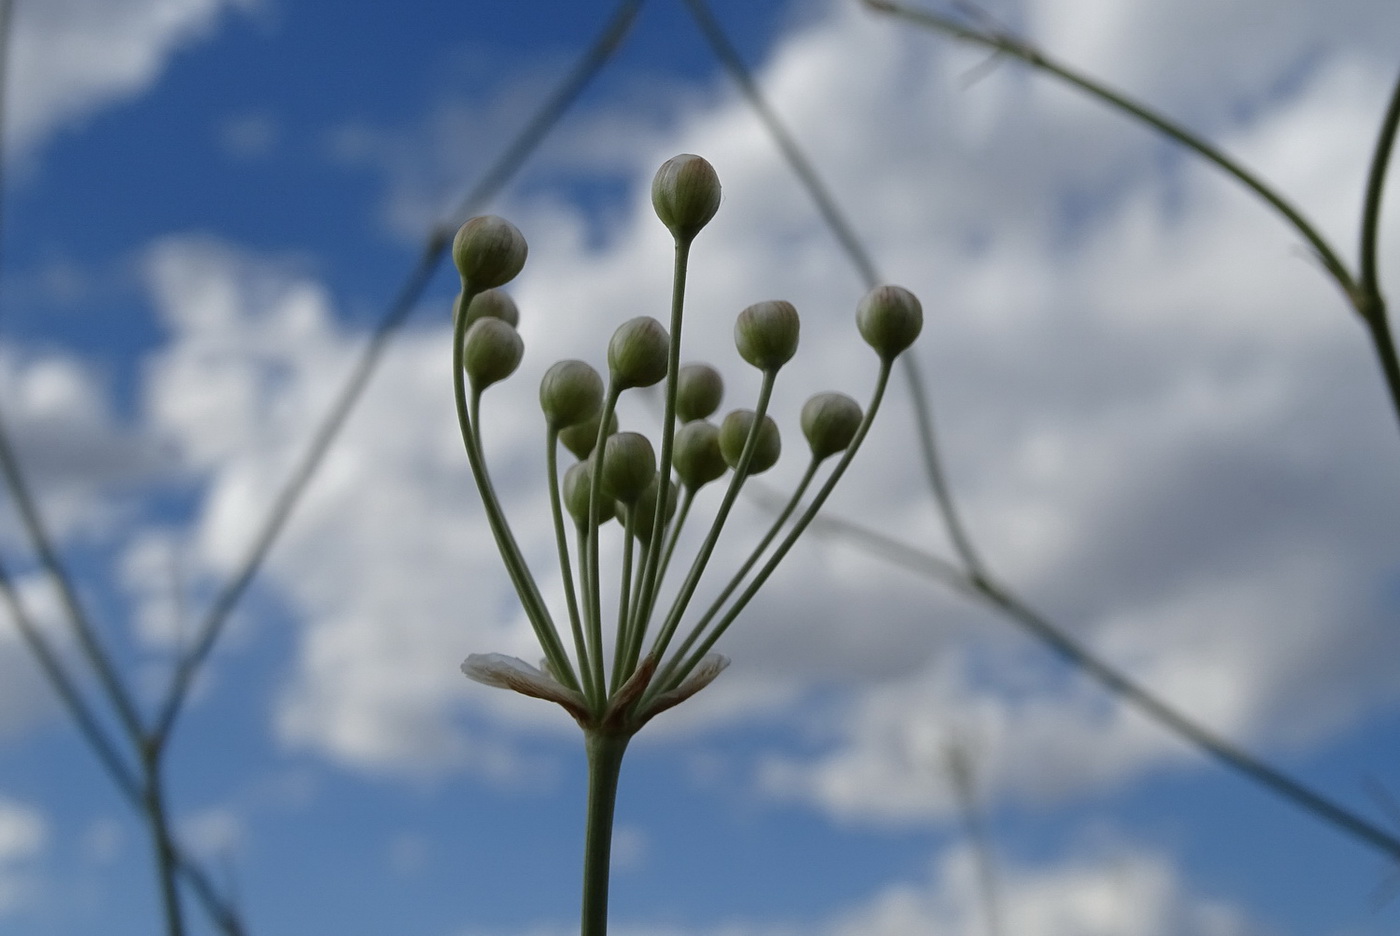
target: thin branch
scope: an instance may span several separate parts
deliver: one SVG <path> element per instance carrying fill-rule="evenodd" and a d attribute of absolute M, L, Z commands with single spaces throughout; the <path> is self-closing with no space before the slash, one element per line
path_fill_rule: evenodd
<path fill-rule="evenodd" d="M 850 521 L 819 517 L 812 528 L 837 537 L 862 550 L 893 561 L 911 571 L 931 577 L 984 606 L 992 608 L 1100 683 L 1103 687 L 1204 752 L 1304 810 L 1350 834 L 1392 858 L 1400 858 L 1400 839 L 1250 754 L 1202 726 L 1085 647 L 1006 588 L 984 576 L 962 575 L 952 580 L 948 562 Z M 859 537 L 849 535 L 854 528 L 859 530 Z"/>
<path fill-rule="evenodd" d="M 1366 321 L 1374 349 L 1378 357 L 1396 415 L 1400 418 L 1400 365 L 1388 320 L 1387 305 L 1379 284 L 1378 247 L 1381 207 L 1386 175 L 1391 159 L 1397 132 L 1400 128 L 1400 79 L 1397 79 L 1385 114 L 1374 150 L 1363 203 L 1360 245 L 1360 280 L 1355 300 Z"/>
<path fill-rule="evenodd" d="M 428 237 L 418 261 L 383 316 L 302 459 L 274 503 L 265 522 L 235 574 L 215 598 L 197 630 L 189 653 L 180 660 L 156 725 L 156 736 L 167 738 L 188 695 L 192 683 L 216 643 L 229 618 L 253 580 L 372 377 L 390 343 L 413 310 L 449 248 L 455 224 L 435 228 Z M 462 201 L 454 215 L 459 219 L 479 210 L 504 187 L 619 48 L 639 10 L 642 0 L 623 0 L 581 60 L 495 163 L 489 168 Z"/>
<path fill-rule="evenodd" d="M 869 9 L 893 15 L 943 33 L 954 38 L 1007 54 L 1027 64 L 1057 77 L 1146 124 L 1198 154 L 1249 189 L 1276 211 L 1307 241 L 1323 265 L 1355 308 L 1356 283 L 1335 250 L 1300 210 L 1251 171 L 1206 140 L 1120 92 L 1053 60 L 1029 43 L 1003 30 L 974 27 L 942 14 L 910 7 L 892 0 L 861 0 Z"/>

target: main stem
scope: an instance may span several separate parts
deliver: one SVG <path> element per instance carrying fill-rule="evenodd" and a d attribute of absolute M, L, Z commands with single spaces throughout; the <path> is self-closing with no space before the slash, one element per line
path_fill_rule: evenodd
<path fill-rule="evenodd" d="M 585 733 L 589 778 L 589 787 L 584 862 L 581 936 L 606 936 L 611 846 L 617 787 L 623 756 L 632 735 L 593 729 Z"/>

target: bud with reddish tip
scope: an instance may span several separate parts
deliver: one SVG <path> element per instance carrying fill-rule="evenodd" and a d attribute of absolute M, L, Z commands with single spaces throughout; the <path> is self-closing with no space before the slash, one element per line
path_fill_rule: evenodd
<path fill-rule="evenodd" d="M 827 392 L 813 395 L 802 408 L 800 419 L 802 430 L 808 441 L 814 458 L 819 461 L 846 449 L 854 438 L 863 417 L 859 404 L 848 396 L 837 392 Z"/>
<path fill-rule="evenodd" d="M 652 188 L 652 200 L 656 214 L 678 241 L 690 241 L 713 218 L 720 204 L 721 188 L 718 177 L 710 163 L 701 157 L 683 153 L 662 164 L 654 178 Z"/>
<path fill-rule="evenodd" d="M 483 290 L 501 286 L 513 279 L 523 268 L 528 250 L 524 237 L 512 223 L 496 216 L 479 216 L 468 220 L 458 231 L 454 239 L 452 251 L 454 261 L 464 284 L 469 284 L 473 290 Z"/>
<path fill-rule="evenodd" d="M 468 328 L 464 341 L 464 367 L 474 391 L 479 393 L 494 383 L 504 379 L 512 374 L 518 366 L 523 356 L 523 341 L 513 327 L 500 319 L 482 318 Z"/>
<path fill-rule="evenodd" d="M 552 365 L 542 379 L 540 390 L 540 403 L 549 427 L 556 430 L 576 425 L 599 414 L 602 405 L 603 383 L 596 370 L 582 360 L 564 360 Z"/>
<path fill-rule="evenodd" d="M 683 422 L 707 418 L 717 410 L 723 398 L 723 380 L 718 371 L 709 365 L 701 363 L 693 363 L 682 366 L 677 379 L 676 406 L 677 417 Z"/>
<path fill-rule="evenodd" d="M 872 289 L 859 303 L 857 311 L 857 324 L 862 337 L 886 362 L 891 361 L 911 345 L 921 331 L 923 320 L 921 304 L 911 291 L 898 286 L 884 285 Z"/>
<path fill-rule="evenodd" d="M 737 468 L 756 415 L 753 410 L 741 409 L 728 413 L 720 426 L 719 442 L 724 459 L 731 468 Z M 781 451 L 781 439 L 777 424 L 765 414 L 760 425 L 753 455 L 748 468 L 749 474 L 758 474 L 772 467 L 778 461 Z"/>
<path fill-rule="evenodd" d="M 670 337 L 666 329 L 656 319 L 641 315 L 626 322 L 616 330 L 609 344 L 608 360 L 613 386 L 619 389 L 650 386 L 665 378 L 668 369 Z"/>
<path fill-rule="evenodd" d="M 734 333 L 737 349 L 746 362 L 766 372 L 775 371 L 792 358 L 797 348 L 800 326 L 797 310 L 791 303 L 779 299 L 753 304 L 743 310 L 737 318 Z"/>

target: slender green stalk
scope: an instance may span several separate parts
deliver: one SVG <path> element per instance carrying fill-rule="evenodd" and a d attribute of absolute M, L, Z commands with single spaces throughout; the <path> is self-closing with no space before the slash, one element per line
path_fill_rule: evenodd
<path fill-rule="evenodd" d="M 466 315 L 458 315 L 454 324 L 452 360 L 453 366 L 454 397 L 462 438 L 492 532 L 511 579 L 556 679 L 569 689 L 583 691 L 543 600 L 515 541 L 498 501 L 478 443 L 478 433 L 475 428 L 479 394 L 473 394 L 472 403 L 468 405 L 464 362 Z M 463 289 L 464 293 L 472 293 L 468 283 Z"/>
<path fill-rule="evenodd" d="M 603 657 L 601 612 L 600 550 L 602 490 L 602 478 L 604 470 L 604 457 L 609 428 L 621 391 L 610 382 L 600 418 L 598 434 L 592 454 L 593 468 L 590 474 L 590 486 L 586 573 L 591 586 L 587 611 L 586 630 L 590 649 L 592 668 L 591 678 L 597 686 L 599 698 L 603 697 L 606 684 Z"/>
<path fill-rule="evenodd" d="M 548 487 L 558 555 L 573 639 L 581 673 L 587 673 L 589 668 L 587 653 L 575 588 L 564 522 L 559 483 L 557 452 L 558 444 L 558 428 L 551 427 L 547 434 L 547 459 Z M 593 696 L 591 683 L 585 679 L 584 692 L 591 706 L 601 705 L 601 700 Z"/>
<path fill-rule="evenodd" d="M 769 370 L 764 373 L 755 412 L 755 416 L 739 460 L 734 469 L 728 486 L 705 539 L 680 590 L 677 594 L 651 652 L 658 661 L 662 658 L 707 565 L 717 543 L 723 526 L 745 480 L 757 443 L 776 376 L 776 370 Z"/>
<path fill-rule="evenodd" d="M 586 732 L 585 737 L 588 764 L 589 786 L 585 838 L 582 905 L 581 936 L 606 936 L 607 929 L 611 847 L 617 789 L 623 757 L 631 735 L 595 729 Z"/>
<path fill-rule="evenodd" d="M 676 418 L 676 402 L 684 303 L 688 269 L 688 261 L 692 238 L 676 237 L 674 248 L 672 296 L 670 322 L 670 340 L 663 415 L 657 505 L 643 568 L 642 594 L 646 617 L 638 624 L 638 630 L 644 630 L 655 603 L 656 594 L 660 586 L 660 561 L 671 483 L 671 464 Z"/>
<path fill-rule="evenodd" d="M 626 670 L 630 673 L 636 670 L 656 598 L 660 591 L 681 530 L 688 516 L 697 492 L 693 488 L 685 487 L 675 520 L 668 533 L 668 541 L 661 555 L 661 566 L 654 578 L 655 586 L 644 606 L 639 599 L 636 603 L 629 639 L 629 645 L 625 663 Z"/>
<path fill-rule="evenodd" d="M 621 578 L 619 593 L 619 608 L 614 647 L 614 656 L 609 695 L 614 694 L 624 680 L 622 674 L 629 640 L 628 629 L 633 573 L 633 560 L 636 535 L 636 509 L 628 509 L 626 521 Z"/>
<path fill-rule="evenodd" d="M 822 507 L 858 451 L 872 424 L 888 384 L 892 361 L 882 360 L 872 398 L 854 437 L 837 464 L 809 505 L 763 567 L 710 633 L 693 652 L 690 656 L 674 667 L 668 680 L 655 679 L 640 705 L 645 706 L 648 700 L 661 692 L 675 688 L 694 669 L 762 587 Z"/>
<path fill-rule="evenodd" d="M 799 483 L 765 534 L 711 605 L 678 647 L 672 659 L 654 678 L 658 685 L 667 685 L 677 667 L 693 646 L 703 635 L 704 631 L 765 552 L 786 523 L 806 492 L 817 472 L 820 462 L 814 458 L 810 463 Z"/>

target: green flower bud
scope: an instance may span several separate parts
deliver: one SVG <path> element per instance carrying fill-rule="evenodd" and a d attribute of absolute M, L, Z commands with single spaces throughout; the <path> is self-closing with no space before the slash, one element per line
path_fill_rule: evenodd
<path fill-rule="evenodd" d="M 921 331 L 923 319 L 921 304 L 912 292 L 897 286 L 885 285 L 874 288 L 858 303 L 857 322 L 860 333 L 869 345 L 888 363 L 911 345 Z"/>
<path fill-rule="evenodd" d="M 514 327 L 518 327 L 519 321 L 518 307 L 513 299 L 502 290 L 493 288 L 482 291 L 474 296 L 467 309 L 467 325 L 469 326 L 479 318 L 490 317 L 501 319 Z"/>
<path fill-rule="evenodd" d="M 577 360 L 563 360 L 552 365 L 543 377 L 540 388 L 540 402 L 549 427 L 555 430 L 578 424 L 600 414 L 603 395 L 603 380 L 589 364 Z M 595 441 L 597 425 L 594 421 Z"/>
<path fill-rule="evenodd" d="M 559 432 L 559 441 L 577 458 L 582 460 L 588 458 L 596 445 L 601 413 L 599 412 L 581 422 L 562 428 Z M 618 421 L 615 411 L 610 418 L 607 434 L 610 436 L 618 431 Z"/>
<path fill-rule="evenodd" d="M 756 415 L 752 410 L 743 409 L 733 411 L 726 415 L 719 429 L 719 443 L 724 460 L 732 468 L 737 468 L 743 449 Z M 755 450 L 749 466 L 749 474 L 758 474 L 770 468 L 777 462 L 781 452 L 781 440 L 777 424 L 765 414 L 759 429 Z"/>
<path fill-rule="evenodd" d="M 648 316 L 641 316 L 623 323 L 614 334 L 608 347 L 608 360 L 612 384 L 619 389 L 651 386 L 665 377 L 668 367 L 670 336 L 660 322 Z"/>
<path fill-rule="evenodd" d="M 846 449 L 854 438 L 863 417 L 859 404 L 848 396 L 837 392 L 826 392 L 813 395 L 803 407 L 800 419 L 802 430 L 808 441 L 814 458 L 819 461 Z"/>
<path fill-rule="evenodd" d="M 500 319 L 484 318 L 472 324 L 466 332 L 464 351 L 464 367 L 474 391 L 479 392 L 511 375 L 519 365 L 523 355 L 523 341 L 513 327 Z"/>
<path fill-rule="evenodd" d="M 588 524 L 592 471 L 594 463 L 592 459 L 574 463 L 565 473 L 562 492 L 564 505 L 577 524 L 584 525 Z M 605 523 L 615 516 L 615 504 L 610 498 L 602 496 L 599 503 L 599 524 Z"/>
<path fill-rule="evenodd" d="M 658 474 L 642 493 L 634 505 L 629 508 L 635 534 L 641 542 L 649 542 L 655 519 L 655 513 L 658 496 L 660 475 Z M 665 522 L 669 522 L 674 517 L 678 501 L 676 485 L 668 485 L 666 506 Z"/>
<path fill-rule="evenodd" d="M 779 300 L 751 304 L 739 314 L 734 331 L 736 345 L 740 354 L 748 363 L 766 372 L 775 371 L 792 358 L 797 348 L 799 335 L 799 319 L 797 311 L 791 303 Z"/>
<path fill-rule="evenodd" d="M 479 216 L 469 220 L 458 230 L 453 243 L 453 258 L 464 284 L 470 284 L 473 289 L 483 290 L 501 286 L 513 279 L 523 268 L 528 250 L 524 237 L 513 224 L 497 216 Z"/>
<path fill-rule="evenodd" d="M 720 204 L 721 188 L 718 177 L 710 163 L 701 157 L 683 153 L 662 164 L 653 180 L 652 199 L 656 214 L 677 240 L 689 242 L 713 218 Z"/>
<path fill-rule="evenodd" d="M 693 491 L 722 476 L 728 468 L 719 444 L 719 429 L 712 424 L 703 420 L 695 420 L 685 424 L 675 433 L 673 445 L 673 465 L 683 484 Z"/>
<path fill-rule="evenodd" d="M 681 367 L 678 375 L 676 401 L 676 414 L 683 423 L 706 418 L 717 410 L 723 398 L 723 381 L 719 371 L 708 365 L 697 362 Z"/>
<path fill-rule="evenodd" d="M 605 491 L 618 501 L 629 505 L 635 502 L 656 475 L 656 455 L 651 443 L 643 434 L 632 432 L 620 432 L 608 438 L 604 449 L 602 482 Z"/>

